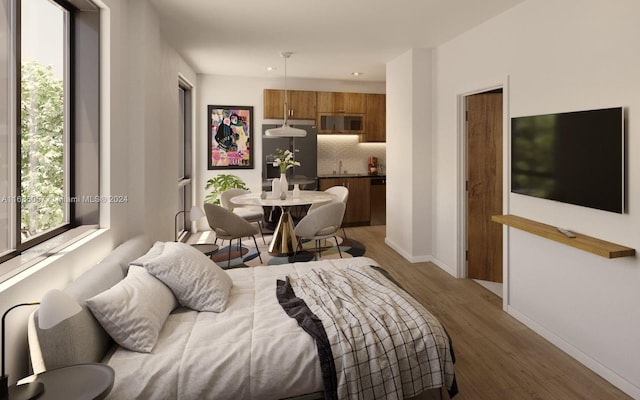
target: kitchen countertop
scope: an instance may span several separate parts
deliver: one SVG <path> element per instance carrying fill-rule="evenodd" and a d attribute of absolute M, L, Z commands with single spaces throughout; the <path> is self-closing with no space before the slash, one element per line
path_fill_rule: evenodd
<path fill-rule="evenodd" d="M 358 174 L 353 174 L 349 173 L 347 174 L 334 174 L 318 175 L 318 178 L 321 179 L 326 178 L 324 179 L 337 178 L 371 178 L 382 177 L 382 178 L 386 177 L 386 175 L 377 174 L 379 175 Z"/>
<path fill-rule="evenodd" d="M 300 184 L 302 189 L 306 185 L 316 184 L 316 178 L 310 178 L 303 176 L 296 176 L 294 177 L 288 177 L 287 180 L 289 185 Z M 262 183 L 262 187 L 270 188 L 272 184 L 272 179 L 280 179 L 278 178 L 269 178 L 267 179 L 263 179 Z"/>
<path fill-rule="evenodd" d="M 332 174 L 318 175 L 317 179 L 347 178 L 386 178 L 386 175 L 379 175 L 357 174 L 353 174 L 350 173 L 346 174 Z M 293 178 L 289 177 L 287 182 L 291 185 L 299 183 L 303 189 L 305 185 L 311 184 L 316 182 L 314 178 L 300 177 L 295 177 Z M 263 179 L 262 184 L 263 188 L 271 188 L 272 177 L 268 179 Z"/>

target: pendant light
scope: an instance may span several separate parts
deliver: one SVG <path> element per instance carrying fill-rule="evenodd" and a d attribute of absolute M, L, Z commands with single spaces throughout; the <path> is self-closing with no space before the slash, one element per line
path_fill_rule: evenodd
<path fill-rule="evenodd" d="M 275 128 L 269 129 L 265 131 L 265 136 L 272 137 L 305 137 L 307 133 L 305 130 L 292 127 L 288 125 L 288 104 L 287 81 L 287 59 L 291 56 L 292 52 L 282 52 L 280 57 L 284 58 L 284 66 L 285 70 L 284 74 L 285 78 L 284 106 L 284 122 L 282 127 Z"/>

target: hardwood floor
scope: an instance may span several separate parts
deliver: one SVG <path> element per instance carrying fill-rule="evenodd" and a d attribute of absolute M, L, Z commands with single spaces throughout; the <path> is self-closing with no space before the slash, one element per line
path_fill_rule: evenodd
<path fill-rule="evenodd" d="M 359 241 L 366 246 L 366 256 L 375 260 L 384 268 L 441 321 L 451 336 L 456 358 L 455 366 L 459 393 L 453 400 L 516 399 L 631 399 L 627 395 L 550 343 L 502 310 L 502 299 L 469 279 L 456 279 L 432 263 L 421 263 L 411 264 L 384 243 L 385 226 L 347 228 L 348 237 Z"/>

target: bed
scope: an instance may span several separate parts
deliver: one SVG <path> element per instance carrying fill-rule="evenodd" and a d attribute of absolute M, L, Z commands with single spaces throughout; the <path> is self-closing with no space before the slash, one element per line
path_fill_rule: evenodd
<path fill-rule="evenodd" d="M 367 257 L 222 270 L 195 250 L 173 243 L 159 247 L 141 236 L 124 244 L 64 289 L 84 307 L 82 313 L 48 332 L 37 328 L 37 310 L 31 317 L 29 327 L 29 342 L 34 372 L 82 362 L 103 362 L 114 368 L 116 379 L 108 399 L 227 399 L 440 398 L 456 392 L 453 352 L 449 338 L 441 324 L 414 299 L 388 279 L 374 260 Z M 163 272 L 181 280 L 180 287 L 154 269 L 152 260 L 167 252 L 169 247 L 206 266 L 206 274 L 215 269 L 215 276 L 192 274 L 193 262 L 180 267 L 165 268 Z M 218 289 L 205 305 L 190 302 L 189 296 L 197 296 L 228 278 L 231 283 L 227 293 Z M 137 313 L 152 316 L 162 308 L 151 336 L 136 325 L 148 323 L 132 316 Z M 153 275 L 155 286 L 128 287 L 124 296 L 116 290 L 139 275 L 151 283 L 147 275 Z M 374 323 L 392 322 L 388 337 L 380 337 L 379 330 L 364 326 L 368 318 Z M 114 328 L 134 330 L 122 334 L 104 321 L 103 310 L 121 325 Z M 360 306 L 356 306 L 356 291 L 362 291 L 365 297 Z M 411 322 L 391 317 L 397 313 L 406 315 Z M 180 264 L 184 258 L 170 258 L 169 264 Z M 102 310 L 94 303 L 103 301 Z M 390 303 L 396 311 L 388 312 Z M 225 297 L 223 306 L 218 300 Z"/>

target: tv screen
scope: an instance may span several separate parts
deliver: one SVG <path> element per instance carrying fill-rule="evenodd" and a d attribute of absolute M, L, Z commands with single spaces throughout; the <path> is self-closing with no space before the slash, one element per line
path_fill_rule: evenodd
<path fill-rule="evenodd" d="M 620 213 L 624 211 L 625 156 L 624 111 L 622 107 L 543 115 L 516 117 L 511 119 L 511 192 L 613 212 Z"/>

